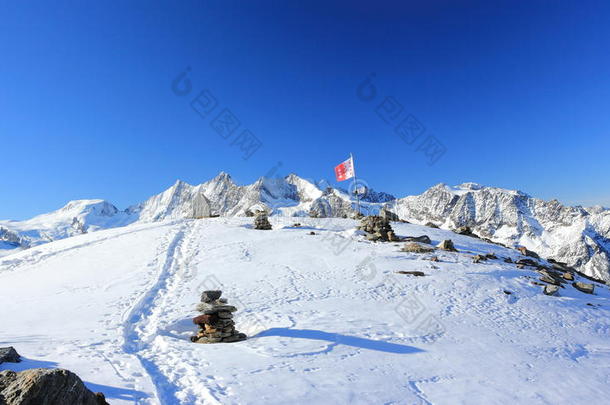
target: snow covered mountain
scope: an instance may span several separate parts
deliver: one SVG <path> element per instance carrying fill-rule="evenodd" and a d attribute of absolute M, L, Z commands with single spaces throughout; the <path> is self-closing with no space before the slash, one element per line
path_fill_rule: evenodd
<path fill-rule="evenodd" d="M 492 187 L 486 187 L 473 183 L 465 183 L 455 187 L 439 184 L 420 195 L 402 198 L 391 203 L 391 209 L 402 218 L 422 223 L 432 222 L 444 228 L 453 229 L 463 226 L 468 226 L 478 235 L 509 246 L 522 245 L 544 257 L 564 262 L 579 269 L 583 273 L 596 278 L 610 281 L 610 210 L 599 208 L 592 209 L 564 206 L 556 200 L 546 201 L 532 197 L 522 192 Z"/>
<path fill-rule="evenodd" d="M 375 214 L 384 206 L 395 212 L 401 219 L 419 223 L 433 222 L 447 230 L 469 225 L 478 236 L 510 246 L 521 245 L 546 257 L 565 262 L 592 277 L 610 281 L 610 210 L 599 207 L 587 208 L 563 206 L 557 201 L 543 201 L 518 191 L 483 186 L 473 183 L 465 183 L 455 187 L 439 184 L 419 195 L 397 199 L 390 194 L 368 190 L 361 197 L 362 213 Z M 227 173 L 222 172 L 214 178 L 196 186 L 179 181 L 163 192 L 123 211 L 103 200 L 84 200 L 71 202 L 62 209 L 24 221 L 0 221 L 0 256 L 32 246 L 82 233 L 140 222 L 151 222 L 172 219 L 205 217 L 215 215 L 227 217 L 244 216 L 256 210 L 265 209 L 274 215 L 305 217 L 352 217 L 355 212 L 355 197 L 345 190 L 331 187 L 328 182 L 308 180 L 292 174 L 283 178 L 261 178 L 251 185 L 237 185 Z"/>

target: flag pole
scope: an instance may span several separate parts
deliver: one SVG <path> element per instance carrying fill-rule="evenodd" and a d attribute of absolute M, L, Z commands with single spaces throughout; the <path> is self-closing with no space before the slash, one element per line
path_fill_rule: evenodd
<path fill-rule="evenodd" d="M 350 151 L 350 158 L 354 175 L 354 189 L 356 194 L 357 200 L 357 211 L 360 216 L 360 208 L 359 195 L 357 187 L 357 179 L 356 175 L 355 166 L 352 154 Z"/>

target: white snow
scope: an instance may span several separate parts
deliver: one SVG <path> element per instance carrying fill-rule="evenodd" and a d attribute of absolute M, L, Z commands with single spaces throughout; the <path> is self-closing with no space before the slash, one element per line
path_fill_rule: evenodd
<path fill-rule="evenodd" d="M 430 255 L 399 252 L 399 244 L 366 242 L 352 220 L 299 218 L 300 228 L 290 227 L 295 218 L 270 217 L 274 230 L 260 231 L 251 229 L 252 218 L 220 218 L 142 223 L 77 236 L 38 246 L 0 259 L 0 346 L 13 345 L 26 359 L 20 364 L 0 364 L 0 370 L 43 366 L 67 368 L 77 373 L 92 390 L 104 392 L 110 403 L 169 404 L 496 404 L 507 403 L 540 404 L 604 403 L 610 393 L 609 289 L 597 283 L 595 295 L 586 295 L 567 285 L 556 298 L 543 295 L 540 286 L 530 284 L 537 274 L 496 259 L 473 265 L 470 254 L 493 252 L 500 257 L 518 258 L 517 252 L 442 230 L 417 225 L 392 223 L 398 236 L 429 234 L 434 243 L 451 238 L 461 253 L 435 252 L 441 262 L 429 262 Z M 247 341 L 232 344 L 198 345 L 187 339 L 197 328 L 190 321 L 202 290 L 220 288 L 229 302 L 237 306 L 236 327 L 250 336 Z M 422 270 L 425 278 L 394 274 L 399 270 Z"/>

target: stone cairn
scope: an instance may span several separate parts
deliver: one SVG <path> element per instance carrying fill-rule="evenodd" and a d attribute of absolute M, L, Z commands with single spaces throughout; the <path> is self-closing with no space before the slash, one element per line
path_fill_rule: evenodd
<path fill-rule="evenodd" d="M 227 304 L 227 300 L 221 297 L 223 291 L 214 290 L 209 291 L 204 291 L 201 296 L 201 302 L 197 306 L 197 310 L 203 314 L 193 318 L 193 322 L 199 327 L 198 334 L 191 337 L 191 341 L 195 343 L 227 343 L 245 340 L 248 337 L 243 333 L 239 333 L 235 328 L 235 323 L 233 320 L 233 314 L 238 308 Z"/>
<path fill-rule="evenodd" d="M 390 224 L 388 219 L 380 216 L 366 216 L 361 221 L 361 225 L 357 228 L 367 233 L 366 238 L 372 241 L 399 241 L 399 238 L 395 234 Z"/>
<path fill-rule="evenodd" d="M 254 229 L 261 230 L 271 230 L 272 228 L 271 224 L 268 219 L 268 216 L 266 212 L 259 212 L 255 218 L 254 223 Z"/>

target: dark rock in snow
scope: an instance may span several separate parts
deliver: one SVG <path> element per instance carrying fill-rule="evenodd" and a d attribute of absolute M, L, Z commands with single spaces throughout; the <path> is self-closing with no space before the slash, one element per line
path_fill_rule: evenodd
<path fill-rule="evenodd" d="M 593 294 L 594 290 L 594 285 L 592 284 L 580 282 L 575 282 L 571 284 L 578 290 L 585 293 L 592 294 Z"/>
<path fill-rule="evenodd" d="M 222 291 L 218 290 L 207 290 L 209 291 L 204 291 L 201 296 L 201 302 L 208 303 L 210 303 L 217 300 L 221 297 L 222 293 Z"/>
<path fill-rule="evenodd" d="M 15 349 L 11 346 L 7 347 L 1 347 L 0 350 L 0 365 L 4 362 L 11 362 L 16 363 L 21 361 L 20 356 Z"/>
<path fill-rule="evenodd" d="M 543 293 L 546 295 L 554 295 L 558 292 L 559 288 L 557 285 L 548 284 L 544 286 L 544 288 Z"/>
<path fill-rule="evenodd" d="M 424 226 L 432 228 L 434 228 L 438 229 L 439 227 L 439 226 L 431 222 L 427 222 Z"/>
<path fill-rule="evenodd" d="M 410 275 L 417 276 L 425 276 L 425 273 L 424 273 L 420 271 L 398 271 L 395 273 L 400 274 Z"/>
<path fill-rule="evenodd" d="M 51 369 L 37 368 L 19 372 L 5 371 L 0 372 L 0 404 L 7 405 L 107 405 L 103 394 L 91 392 L 77 375 L 65 369 Z"/>
<path fill-rule="evenodd" d="M 404 252 L 415 253 L 428 253 L 434 251 L 434 247 L 427 246 L 414 242 L 409 242 L 404 245 L 403 246 L 401 250 Z"/>
<path fill-rule="evenodd" d="M 448 239 L 441 242 L 436 247 L 443 250 L 457 252 L 457 249 L 455 248 L 453 243 L 452 240 Z"/>

